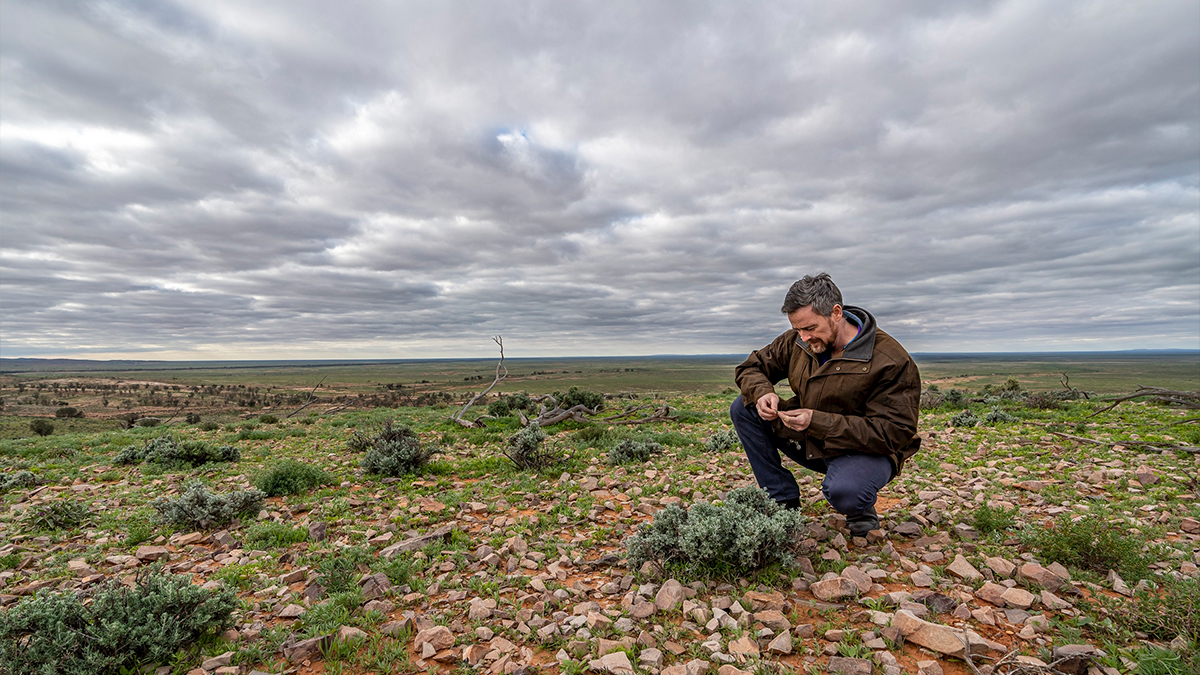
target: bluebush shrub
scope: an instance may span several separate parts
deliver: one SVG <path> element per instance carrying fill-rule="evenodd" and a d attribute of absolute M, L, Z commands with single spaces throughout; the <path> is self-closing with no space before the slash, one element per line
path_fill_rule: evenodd
<path fill-rule="evenodd" d="M 730 570 L 749 571 L 774 563 L 789 565 L 794 561 L 794 547 L 801 534 L 805 520 L 800 511 L 786 509 L 772 500 L 766 492 L 753 485 L 730 491 L 722 505 L 699 503 L 687 510 L 672 504 L 656 514 L 652 523 L 640 527 L 637 533 L 626 542 L 629 569 L 636 570 L 649 561 L 664 565 L 678 564 L 718 572 Z"/>
<path fill-rule="evenodd" d="M 367 473 L 393 477 L 421 472 L 438 449 L 434 447 L 423 447 L 418 435 L 407 427 L 393 428 L 389 421 L 386 434 L 379 434 L 368 448 L 361 465 Z"/>
<path fill-rule="evenodd" d="M 127 587 L 114 579 L 93 592 L 90 604 L 74 592 L 41 592 L 0 614 L 0 671 L 14 675 L 41 675 L 49 673 L 68 675 L 93 675 L 99 673 L 133 672 L 147 664 L 166 664 L 181 649 L 207 634 L 216 634 L 232 625 L 232 612 L 236 605 L 236 596 L 229 590 L 212 591 L 194 585 L 188 575 L 172 575 L 155 569 L 138 574 L 132 587 Z"/>
<path fill-rule="evenodd" d="M 507 442 L 507 448 L 504 452 L 505 456 L 521 470 L 541 470 L 559 463 L 561 459 L 556 453 L 545 447 L 544 442 L 547 436 L 538 424 L 531 424 L 509 438 Z"/>
<path fill-rule="evenodd" d="M 740 440 L 734 430 L 728 429 L 721 429 L 705 440 L 705 450 L 710 453 L 724 451 L 740 447 Z"/>
<path fill-rule="evenodd" d="M 619 442 L 609 451 L 607 460 L 610 465 L 615 465 L 647 462 L 652 456 L 663 453 L 663 446 L 657 442 L 651 441 L 626 439 Z"/>
<path fill-rule="evenodd" d="M 158 513 L 159 520 L 174 526 L 186 529 L 209 529 L 221 526 L 244 514 L 256 513 L 261 507 L 266 496 L 262 491 L 255 489 L 216 493 L 211 492 L 199 481 L 189 481 L 178 498 L 159 497 L 150 503 Z"/>

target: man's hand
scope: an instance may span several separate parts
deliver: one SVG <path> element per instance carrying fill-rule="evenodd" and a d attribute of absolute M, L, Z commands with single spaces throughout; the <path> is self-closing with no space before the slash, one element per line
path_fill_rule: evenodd
<path fill-rule="evenodd" d="M 779 415 L 778 407 L 780 402 L 779 396 L 772 392 L 759 397 L 756 401 L 755 405 L 760 418 L 769 421 L 776 419 Z"/>
<path fill-rule="evenodd" d="M 806 430 L 811 421 L 813 411 L 810 409 L 796 409 L 798 410 L 779 411 L 778 416 L 787 428 L 797 431 L 802 431 Z"/>

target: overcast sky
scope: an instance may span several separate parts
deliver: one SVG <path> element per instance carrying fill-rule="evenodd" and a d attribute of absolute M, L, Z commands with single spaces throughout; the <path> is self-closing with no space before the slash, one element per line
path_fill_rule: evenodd
<path fill-rule="evenodd" d="M 850 304 L 866 308 L 912 352 L 1200 348 L 1200 2 L 1173 1 L 827 2 L 378 2 L 174 0 L 106 1 L 0 0 L 0 355 L 96 358 L 397 358 L 494 355 L 491 335 L 503 334 L 509 356 L 745 353 L 787 328 L 779 307 L 788 284 L 807 273 L 829 271 Z"/>

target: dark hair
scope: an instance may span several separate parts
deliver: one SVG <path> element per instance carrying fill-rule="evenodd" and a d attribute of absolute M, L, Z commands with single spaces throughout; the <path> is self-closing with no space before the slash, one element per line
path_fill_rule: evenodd
<path fill-rule="evenodd" d="M 823 272 L 816 275 L 807 275 L 793 284 L 787 292 L 781 311 L 785 314 L 789 314 L 804 307 L 811 306 L 818 315 L 827 317 L 831 315 L 834 305 L 842 305 L 842 294 L 832 280 L 829 274 Z"/>

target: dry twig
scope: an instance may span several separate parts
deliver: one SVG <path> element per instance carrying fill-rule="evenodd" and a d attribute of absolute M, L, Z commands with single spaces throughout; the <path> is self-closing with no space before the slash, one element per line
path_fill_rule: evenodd
<path fill-rule="evenodd" d="M 327 376 L 323 376 L 319 382 L 312 388 L 305 403 L 299 408 L 287 415 L 284 419 L 289 419 L 315 402 L 314 395 L 316 390 L 323 382 Z"/>

